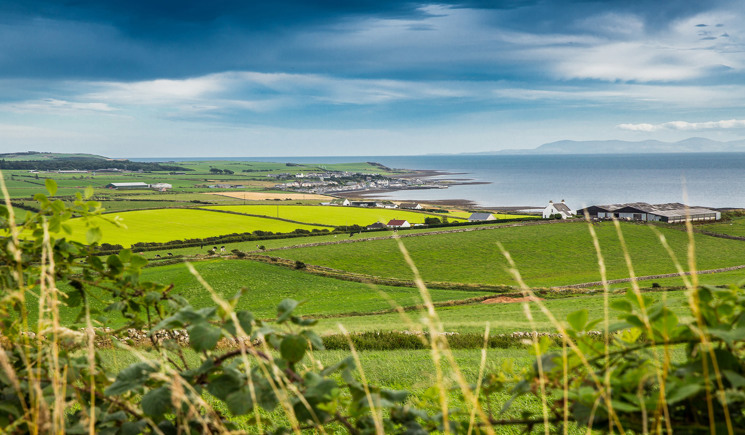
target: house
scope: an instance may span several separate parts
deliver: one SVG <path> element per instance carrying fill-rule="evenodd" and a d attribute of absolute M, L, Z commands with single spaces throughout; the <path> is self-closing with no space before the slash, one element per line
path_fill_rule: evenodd
<path fill-rule="evenodd" d="M 468 220 L 469 222 L 486 221 L 496 220 L 495 216 L 493 214 L 485 212 L 482 212 L 478 213 L 473 213 L 469 216 Z"/>
<path fill-rule="evenodd" d="M 548 219 L 557 214 L 561 215 L 561 219 L 567 219 L 572 217 L 575 213 L 566 205 L 564 199 L 559 203 L 554 203 L 550 200 L 548 206 L 544 209 L 543 214 L 543 219 Z"/>
<path fill-rule="evenodd" d="M 394 219 L 389 221 L 386 225 L 389 228 L 396 228 L 394 229 L 403 228 L 409 228 L 412 226 L 411 225 L 408 221 L 404 220 L 398 220 Z"/>
<path fill-rule="evenodd" d="M 366 229 L 369 230 L 375 230 L 384 229 L 388 227 L 384 224 L 380 222 L 376 222 L 372 224 L 367 226 Z"/>
<path fill-rule="evenodd" d="M 408 202 L 404 203 L 400 203 L 398 207 L 401 209 L 420 210 L 424 208 L 421 204 L 411 202 Z"/>
<path fill-rule="evenodd" d="M 149 184 L 141 182 L 127 182 L 123 183 L 111 183 L 105 186 L 106 188 L 119 190 L 138 189 L 146 189 L 151 188 Z"/>
<path fill-rule="evenodd" d="M 647 203 L 639 202 L 632 203 L 591 206 L 577 211 L 577 215 L 584 216 L 586 212 L 591 218 L 602 219 L 611 219 L 613 218 L 625 220 L 644 221 L 651 221 L 673 223 L 678 223 L 688 221 L 713 221 L 721 219 L 721 213 L 718 211 L 696 206 L 690 207 L 680 203 L 649 204 Z"/>
<path fill-rule="evenodd" d="M 331 205 L 340 206 L 350 206 L 350 204 L 351 204 L 349 200 L 345 198 L 338 198 L 340 199 L 336 199 L 332 200 L 329 204 Z"/>

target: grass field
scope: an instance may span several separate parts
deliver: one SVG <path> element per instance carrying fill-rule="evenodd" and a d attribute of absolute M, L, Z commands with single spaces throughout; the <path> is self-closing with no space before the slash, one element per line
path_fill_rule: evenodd
<path fill-rule="evenodd" d="M 204 207 L 210 209 L 233 211 L 242 213 L 284 218 L 312 224 L 321 224 L 339 226 L 347 226 L 356 225 L 365 226 L 377 222 L 386 223 L 392 219 L 403 219 L 412 223 L 424 223 L 425 217 L 435 217 L 442 218 L 442 215 L 420 213 L 411 211 L 392 209 L 326 206 L 296 206 L 290 205 L 282 206 L 260 205 L 252 205 L 250 206 L 232 206 Z M 448 218 L 452 221 L 463 221 L 463 219 Z"/>
<path fill-rule="evenodd" d="M 138 242 L 164 242 L 194 238 L 201 238 L 235 233 L 252 232 L 257 230 L 277 232 L 291 232 L 296 229 L 310 230 L 323 227 L 305 225 L 271 219 L 193 209 L 158 209 L 116 213 L 105 215 L 112 220 L 117 215 L 128 228 L 118 228 L 113 225 L 102 223 L 103 237 L 102 242 L 114 244 L 120 244 L 126 247 Z M 84 242 L 86 229 L 82 221 L 75 219 L 70 221 L 70 225 L 73 229 L 73 238 Z"/>
<path fill-rule="evenodd" d="M 271 318 L 276 316 L 276 306 L 282 300 L 289 297 L 304 302 L 299 312 L 313 315 L 333 315 L 352 312 L 367 313 L 390 309 L 391 305 L 381 292 L 400 306 L 410 306 L 422 303 L 416 288 L 382 286 L 373 288 L 365 284 L 317 276 L 279 266 L 244 260 L 226 260 L 216 259 L 193 263 L 196 269 L 222 298 L 232 298 L 243 286 L 248 290 L 238 303 L 238 308 L 252 311 L 258 318 Z M 144 269 L 142 280 L 174 285 L 174 293 L 182 295 L 196 308 L 214 305 L 210 295 L 183 264 L 175 264 Z M 485 296 L 484 292 L 432 289 L 433 301 L 459 300 L 479 296 Z M 62 324 L 71 324 L 78 309 L 61 308 Z M 28 304 L 32 319 L 36 319 L 36 304 L 32 301 Z M 106 306 L 101 302 L 92 299 L 93 308 L 102 309 Z M 112 317 L 114 324 L 118 324 L 117 317 Z M 64 283 L 60 283 L 61 288 L 68 289 Z"/>
<path fill-rule="evenodd" d="M 490 324 L 490 334 L 510 333 L 516 331 L 532 331 L 531 324 L 526 317 L 522 303 L 495 304 L 476 303 L 476 304 L 445 307 L 438 307 L 436 310 L 444 326 L 445 331 L 461 333 L 484 333 L 487 321 Z M 339 333 L 338 323 L 351 331 L 402 330 L 408 329 L 407 324 L 398 313 L 389 314 L 322 319 L 316 329 L 324 333 Z M 567 315 L 580 309 L 585 309 L 589 311 L 591 319 L 603 318 L 603 294 L 581 295 L 557 299 L 547 299 L 542 302 L 559 319 L 564 320 Z M 646 293 L 656 302 L 666 297 L 671 308 L 678 313 L 682 312 L 686 299 L 683 291 L 672 291 L 667 293 L 661 292 Z M 535 330 L 548 332 L 555 331 L 554 325 L 540 311 L 535 303 L 530 303 L 535 322 Z M 414 324 L 421 324 L 422 314 L 411 311 L 408 315 Z M 610 296 L 611 301 L 626 297 L 620 294 Z M 616 314 L 612 313 L 612 320 Z"/>
<path fill-rule="evenodd" d="M 696 228 L 699 229 L 711 232 L 741 237 L 745 237 L 745 218 L 740 217 L 727 221 L 700 225 L 696 225 Z"/>
<path fill-rule="evenodd" d="M 555 224 L 504 228 L 492 230 L 437 235 L 405 239 L 404 243 L 425 280 L 514 285 L 514 280 L 506 268 L 508 264 L 496 245 L 498 241 L 510 252 L 527 284 L 534 287 L 566 285 L 600 280 L 596 255 L 586 223 L 557 223 Z M 395 240 L 383 240 L 336 246 L 325 246 L 277 251 L 273 255 L 307 263 L 378 276 L 411 279 L 412 273 L 404 261 Z M 676 272 L 674 265 L 653 231 L 647 226 L 636 224 L 621 224 L 637 276 Z M 745 263 L 745 242 L 695 235 L 698 269 L 712 269 Z M 609 279 L 629 277 L 629 274 L 613 223 L 603 223 L 595 226 L 605 258 Z M 684 261 L 687 246 L 687 233 L 675 229 L 659 228 L 679 258 Z"/>

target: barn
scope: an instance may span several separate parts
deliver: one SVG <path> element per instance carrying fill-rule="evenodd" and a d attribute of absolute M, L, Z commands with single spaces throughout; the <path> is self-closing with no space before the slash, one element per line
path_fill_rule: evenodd
<path fill-rule="evenodd" d="M 721 219 L 721 212 L 702 207 L 693 206 L 689 207 L 684 204 L 678 203 L 650 204 L 641 202 L 633 203 L 603 205 L 591 206 L 577 211 L 577 216 L 584 216 L 586 212 L 591 218 L 604 219 L 609 219 L 614 218 L 623 220 L 646 221 L 650 221 L 672 223 L 678 223 L 688 221 L 713 221 Z"/>

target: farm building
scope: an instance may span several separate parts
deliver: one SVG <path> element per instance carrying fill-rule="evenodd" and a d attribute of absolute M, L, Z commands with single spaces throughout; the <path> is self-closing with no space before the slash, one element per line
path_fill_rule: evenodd
<path fill-rule="evenodd" d="M 349 200 L 345 198 L 338 198 L 340 199 L 336 199 L 332 200 L 329 204 L 331 205 L 340 206 L 350 206 L 350 204 L 351 204 Z"/>
<path fill-rule="evenodd" d="M 372 224 L 367 226 L 366 228 L 367 230 L 371 230 L 384 229 L 388 227 L 384 224 L 380 222 L 376 222 Z"/>
<path fill-rule="evenodd" d="M 686 220 L 699 221 L 717 220 L 721 219 L 721 213 L 717 211 L 701 207 L 689 207 L 680 203 L 650 204 L 640 202 L 633 203 L 591 206 L 577 211 L 578 215 L 583 216 L 586 212 L 591 218 L 606 219 L 614 218 L 628 220 L 666 222 L 670 223 L 685 222 Z"/>
<path fill-rule="evenodd" d="M 149 184 L 141 182 L 127 182 L 123 183 L 111 183 L 105 186 L 106 188 L 119 190 L 138 189 L 146 189 L 151 188 Z"/>
<path fill-rule="evenodd" d="M 408 221 L 404 220 L 399 220 L 393 219 L 388 222 L 386 226 L 389 228 L 409 228 L 412 226 L 411 225 Z"/>
<path fill-rule="evenodd" d="M 398 207 L 398 208 L 402 209 L 419 210 L 423 209 L 422 205 L 417 203 L 410 202 L 406 202 L 404 203 L 400 203 Z"/>
<path fill-rule="evenodd" d="M 485 212 L 482 212 L 478 213 L 473 213 L 469 216 L 468 220 L 469 222 L 486 221 L 496 220 L 496 219 L 493 214 Z"/>
<path fill-rule="evenodd" d="M 361 207 L 375 207 L 377 206 L 377 202 L 373 201 L 352 201 L 351 204 L 352 206 Z"/>
<path fill-rule="evenodd" d="M 544 219 L 548 219 L 557 214 L 561 215 L 561 219 L 567 219 L 576 214 L 566 205 L 564 199 L 559 203 L 554 203 L 550 200 L 548 206 L 544 210 L 542 215 Z"/>
<path fill-rule="evenodd" d="M 150 185 L 150 188 L 159 191 L 163 192 L 172 189 L 172 185 L 168 183 L 156 183 Z"/>

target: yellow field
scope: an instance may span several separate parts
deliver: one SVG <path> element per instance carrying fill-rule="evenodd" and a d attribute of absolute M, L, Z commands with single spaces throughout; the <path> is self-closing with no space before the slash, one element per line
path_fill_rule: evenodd
<path fill-rule="evenodd" d="M 256 192 L 210 192 L 209 195 L 217 195 L 246 200 L 271 200 L 278 199 L 282 200 L 286 199 L 297 200 L 330 200 L 334 198 L 324 195 L 296 193 L 288 193 L 282 192 L 278 193 Z"/>
<path fill-rule="evenodd" d="M 413 224 L 418 223 L 424 223 L 425 218 L 430 216 L 442 218 L 442 215 L 394 209 L 347 207 L 335 206 L 259 205 L 247 205 L 243 206 L 209 206 L 205 209 L 225 210 L 243 213 L 288 219 L 310 224 L 318 224 L 340 226 L 347 226 L 356 225 L 365 226 L 377 222 L 386 223 L 392 219 L 404 219 Z M 450 221 L 461 221 L 464 219 L 447 216 Z"/>
<path fill-rule="evenodd" d="M 126 247 L 138 242 L 164 242 L 194 238 L 202 238 L 237 233 L 252 232 L 257 230 L 286 233 L 298 229 L 310 230 L 324 228 L 319 226 L 298 224 L 272 219 L 216 212 L 198 209 L 155 209 L 106 214 L 105 217 L 111 219 L 118 215 L 127 228 L 118 228 L 113 225 L 102 223 L 103 237 L 102 243 L 120 244 Z M 73 239 L 85 242 L 86 229 L 82 220 L 74 219 L 68 222 L 73 229 Z"/>

